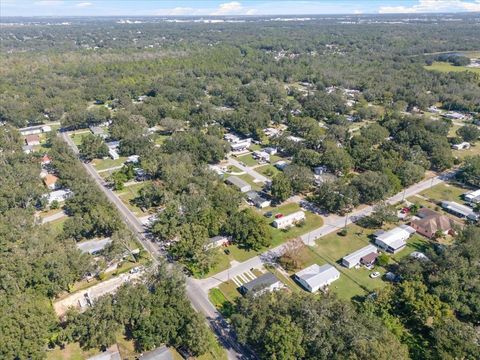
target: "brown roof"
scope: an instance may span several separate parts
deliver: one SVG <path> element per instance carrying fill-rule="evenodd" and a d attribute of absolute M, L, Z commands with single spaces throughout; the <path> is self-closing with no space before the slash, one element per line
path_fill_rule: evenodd
<path fill-rule="evenodd" d="M 47 174 L 43 179 L 46 186 L 48 186 L 52 185 L 56 183 L 58 179 L 55 175 L 49 174 Z"/>
<path fill-rule="evenodd" d="M 429 215 L 418 220 L 411 221 L 412 223 L 418 227 L 423 229 L 429 233 L 433 234 L 440 230 L 441 231 L 449 231 L 452 227 L 452 220 L 448 217 L 435 212 L 431 210 L 428 210 L 433 213 Z"/>
<path fill-rule="evenodd" d="M 26 140 L 27 144 L 31 142 L 38 141 L 39 143 L 40 139 L 38 135 L 28 135 L 25 138 L 25 142 Z"/>
<path fill-rule="evenodd" d="M 416 215 L 420 218 L 425 218 L 433 216 L 439 216 L 442 215 L 438 213 L 433 210 L 432 210 L 428 208 L 424 207 L 419 209 Z"/>
<path fill-rule="evenodd" d="M 361 258 L 361 262 L 367 264 L 369 264 L 373 262 L 378 256 L 378 254 L 374 252 L 371 253 L 366 255 Z"/>

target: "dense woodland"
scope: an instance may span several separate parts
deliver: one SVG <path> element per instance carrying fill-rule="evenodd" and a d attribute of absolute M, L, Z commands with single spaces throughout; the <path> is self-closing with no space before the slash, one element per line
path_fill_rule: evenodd
<path fill-rule="evenodd" d="M 288 125 L 287 133 L 272 140 L 293 163 L 274 177 L 268 192 L 277 203 L 295 194 L 304 194 L 323 211 L 344 214 L 362 203 L 373 204 L 421 180 L 426 170 L 443 171 L 461 162 L 453 157 L 450 145 L 458 139 L 448 135 L 452 124 L 450 120 L 433 120 L 419 112 L 440 101 L 444 109 L 472 112 L 474 119 L 480 110 L 480 78 L 471 72 L 440 73 L 424 70 L 424 65 L 439 58 L 432 53 L 480 49 L 478 16 L 461 16 L 461 21 L 444 21 L 436 16 L 397 25 L 398 17 L 361 17 L 349 24 L 342 24 L 343 18 L 318 19 L 306 22 L 267 22 L 259 19 L 245 23 L 170 23 L 150 19 L 134 24 L 119 24 L 118 19 L 72 20 L 70 25 L 6 24 L 0 31 L 0 219 L 0 305 L 5 310 L 0 318 L 0 358 L 43 359 L 47 347 L 77 340 L 83 348 L 104 348 L 114 342 L 113 333 L 123 331 L 131 336 L 140 352 L 162 344 L 185 348 L 193 355 L 203 354 L 213 341 L 204 323 L 186 300 L 182 276 L 161 266 L 144 285 L 128 285 L 82 314 L 71 312 L 61 324 L 55 317 L 50 301 L 89 273 L 99 273 L 105 265 L 78 251 L 74 242 L 109 235 L 114 241 L 105 254 L 107 258 L 120 258 L 130 251 L 134 239 L 108 201 L 90 179 L 69 147 L 54 135 L 47 140 L 54 172 L 74 194 L 64 205 L 69 218 L 60 232 L 35 222 L 34 211 L 44 205 L 38 154 L 23 154 L 23 140 L 15 128 L 57 120 L 66 131 L 109 122 L 109 140 L 120 140 L 119 151 L 122 156 L 138 155 L 150 182 L 133 201 L 144 209 L 162 208 L 150 229 L 158 242 L 168 245 L 169 253 L 192 273 L 206 273 L 216 261 L 213 251 L 205 250 L 209 237 L 229 234 L 241 248 L 258 250 L 272 241 L 266 220 L 254 211 L 240 207 L 242 194 L 227 185 L 207 167 L 225 158 L 230 147 L 222 138 L 227 129 L 263 142 L 263 129 L 272 123 Z M 460 233 L 455 244 L 447 249 L 439 247 L 427 254 L 430 262 L 404 261 L 397 266 L 403 280 L 366 299 L 357 299 L 351 304 L 330 296 L 309 297 L 295 294 L 270 294 L 238 300 L 231 319 L 241 342 L 247 344 L 263 359 L 477 359 L 479 354 L 480 296 L 479 228 L 473 224 Z M 87 135 L 79 146 L 84 162 L 104 156 L 108 151 L 103 140 Z M 480 186 L 480 161 L 478 156 L 465 159 L 458 178 L 471 186 Z M 313 180 L 313 167 L 324 165 L 337 179 L 317 186 Z M 117 190 L 133 177 L 132 168 L 124 167 L 108 179 Z M 457 133 L 459 139 L 475 142 L 475 130 L 466 126 Z M 160 146 L 154 146 L 158 134 L 146 131 L 157 124 L 168 137 Z M 357 89 L 354 106 L 347 106 L 343 89 Z M 352 134 L 346 116 L 368 124 Z M 461 67 L 463 58 L 441 58 Z M 304 141 L 295 143 L 289 136 L 301 137 Z"/>

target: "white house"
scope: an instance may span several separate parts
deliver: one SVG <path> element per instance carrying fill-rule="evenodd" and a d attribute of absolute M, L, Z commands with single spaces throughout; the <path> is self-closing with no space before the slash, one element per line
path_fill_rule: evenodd
<path fill-rule="evenodd" d="M 360 263 L 362 258 L 368 255 L 373 253 L 378 254 L 378 248 L 372 245 L 368 245 L 364 247 L 350 254 L 349 254 L 342 258 L 342 265 L 348 268 L 352 268 Z"/>
<path fill-rule="evenodd" d="M 298 272 L 294 275 L 295 279 L 309 292 L 315 292 L 326 287 L 336 280 L 338 280 L 340 276 L 340 272 L 333 266 L 329 264 L 326 264 L 320 267 L 318 264 L 314 264 Z"/>
<path fill-rule="evenodd" d="M 246 139 L 236 142 L 230 144 L 231 150 L 234 152 L 239 152 L 247 150 L 251 145 L 251 139 L 249 138 L 247 139 Z"/>
<path fill-rule="evenodd" d="M 247 193 L 247 197 L 250 202 L 256 207 L 261 209 L 267 207 L 271 205 L 271 201 L 265 198 L 255 191 L 250 191 L 248 192 Z"/>
<path fill-rule="evenodd" d="M 209 241 L 205 248 L 209 249 L 216 248 L 224 245 L 228 243 L 229 241 L 228 237 L 220 235 L 219 235 L 209 239 Z"/>
<path fill-rule="evenodd" d="M 109 148 L 108 153 L 110 157 L 114 160 L 115 160 L 119 159 L 119 155 L 115 149 L 111 148 Z"/>
<path fill-rule="evenodd" d="M 328 170 L 328 168 L 326 166 L 322 165 L 323 166 L 318 166 L 313 169 L 314 170 L 314 174 L 317 175 L 321 175 L 327 172 Z"/>
<path fill-rule="evenodd" d="M 247 192 L 251 190 L 251 185 L 249 184 L 245 181 L 235 176 L 230 176 L 225 180 L 226 182 L 227 183 L 235 186 L 243 193 Z"/>
<path fill-rule="evenodd" d="M 470 192 L 464 194 L 464 198 L 466 202 L 477 204 L 475 203 L 480 203 L 480 189 Z"/>
<path fill-rule="evenodd" d="M 274 155 L 278 152 L 277 148 L 273 147 L 267 147 L 263 149 L 263 151 L 270 155 Z"/>
<path fill-rule="evenodd" d="M 375 244 L 383 250 L 391 253 L 395 253 L 403 249 L 406 245 L 406 241 L 410 236 L 416 232 L 415 229 L 407 225 L 401 225 L 386 232 L 382 230 L 374 233 L 375 240 Z"/>
<path fill-rule="evenodd" d="M 464 142 L 457 144 L 453 144 L 451 147 L 456 150 L 465 150 L 470 149 L 471 146 L 469 142 Z"/>
<path fill-rule="evenodd" d="M 45 195 L 44 195 L 47 199 L 48 204 L 50 205 L 53 201 L 61 202 L 65 201 L 67 199 L 73 194 L 71 190 L 67 189 L 61 189 L 63 190 L 59 190 L 53 191 Z"/>
<path fill-rule="evenodd" d="M 102 250 L 113 241 L 109 238 L 104 238 L 102 239 L 95 239 L 78 242 L 76 245 L 79 250 L 84 253 L 94 254 Z"/>
<path fill-rule="evenodd" d="M 455 112 L 452 111 L 445 114 L 443 116 L 449 119 L 456 120 L 462 120 L 466 118 L 466 116 L 465 115 L 461 113 Z"/>
<path fill-rule="evenodd" d="M 275 219 L 272 224 L 275 228 L 282 229 L 284 229 L 294 225 L 304 220 L 305 220 L 305 213 L 301 210 L 294 213 Z"/>
<path fill-rule="evenodd" d="M 32 135 L 44 133 L 52 131 L 51 127 L 47 125 L 36 125 L 38 126 L 34 126 L 23 128 L 19 130 L 22 136 Z"/>
<path fill-rule="evenodd" d="M 287 162 L 283 160 L 278 160 L 280 161 L 277 161 L 274 165 L 276 168 L 283 171 L 288 164 Z"/>
<path fill-rule="evenodd" d="M 264 151 L 257 150 L 252 153 L 252 157 L 255 159 L 259 160 L 261 162 L 269 162 L 270 160 L 270 154 Z"/>

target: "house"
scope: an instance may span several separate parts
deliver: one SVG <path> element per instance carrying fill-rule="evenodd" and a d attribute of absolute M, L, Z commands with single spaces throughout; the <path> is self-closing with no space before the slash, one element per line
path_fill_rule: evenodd
<path fill-rule="evenodd" d="M 378 248 L 372 245 L 368 245 L 342 258 L 342 265 L 348 268 L 351 268 L 359 264 L 364 257 L 373 253 L 374 254 L 378 254 Z"/>
<path fill-rule="evenodd" d="M 467 142 L 463 142 L 458 144 L 454 144 L 450 147 L 455 150 L 465 150 L 470 149 L 471 146 L 470 143 Z"/>
<path fill-rule="evenodd" d="M 120 144 L 120 141 L 109 141 L 111 142 L 107 142 L 106 144 L 108 148 L 116 150 L 116 148 L 117 150 Z"/>
<path fill-rule="evenodd" d="M 117 345 L 113 345 L 105 351 L 97 355 L 88 358 L 87 360 L 121 360 L 121 358 L 118 347 Z"/>
<path fill-rule="evenodd" d="M 137 100 L 139 102 L 143 102 L 149 97 L 146 95 L 142 95 L 138 97 Z"/>
<path fill-rule="evenodd" d="M 272 273 L 268 272 L 258 277 L 253 280 L 242 285 L 240 291 L 244 296 L 248 293 L 260 294 L 269 291 L 269 292 L 280 289 L 284 287 L 283 283 Z"/>
<path fill-rule="evenodd" d="M 59 190 L 53 191 L 43 196 L 46 198 L 49 205 L 53 203 L 54 201 L 58 202 L 62 202 L 69 198 L 72 194 L 73 194 L 71 190 L 65 189 L 61 189 L 63 190 Z"/>
<path fill-rule="evenodd" d="M 467 206 L 451 201 L 443 201 L 441 204 L 442 208 L 446 211 L 458 217 L 463 218 L 467 218 L 474 221 L 478 220 L 479 215 L 475 213 L 473 209 Z"/>
<path fill-rule="evenodd" d="M 139 155 L 132 155 L 127 158 L 126 162 L 129 163 L 135 164 L 139 162 Z"/>
<path fill-rule="evenodd" d="M 230 144 L 231 150 L 234 152 L 239 152 L 247 150 L 251 145 L 251 139 L 249 138 L 247 139 L 246 139 L 233 143 Z"/>
<path fill-rule="evenodd" d="M 314 174 L 317 175 L 321 175 L 327 172 L 328 170 L 329 169 L 325 166 L 318 166 L 313 169 L 314 170 Z"/>
<path fill-rule="evenodd" d="M 210 240 L 209 241 L 206 247 L 208 249 L 216 248 L 222 246 L 226 244 L 228 244 L 229 240 L 228 237 L 220 235 L 208 239 Z"/>
<path fill-rule="evenodd" d="M 379 255 L 380 254 L 376 253 L 372 252 L 372 253 L 366 255 L 361 258 L 360 263 L 363 265 L 368 266 L 372 266 L 374 265 L 376 260 Z"/>
<path fill-rule="evenodd" d="M 303 138 L 290 135 L 290 136 L 287 137 L 288 140 L 298 143 L 303 142 L 304 140 Z"/>
<path fill-rule="evenodd" d="M 464 200 L 469 203 L 475 204 L 480 203 L 480 189 L 477 190 L 463 194 Z"/>
<path fill-rule="evenodd" d="M 414 232 L 415 234 L 415 229 L 407 225 L 401 225 L 397 227 L 388 231 L 379 231 L 374 234 L 375 244 L 384 250 L 391 253 L 395 253 L 403 249 L 406 245 L 406 241 Z"/>
<path fill-rule="evenodd" d="M 80 242 L 76 243 L 77 248 L 83 253 L 95 254 L 102 250 L 113 241 L 109 238 L 104 238 L 102 239 L 94 239 Z"/>
<path fill-rule="evenodd" d="M 452 120 L 462 120 L 466 118 L 467 117 L 463 114 L 456 112 L 452 112 L 454 111 L 450 112 L 449 112 L 443 115 L 445 117 Z"/>
<path fill-rule="evenodd" d="M 275 228 L 281 229 L 285 229 L 298 223 L 305 220 L 305 214 L 304 212 L 300 210 L 291 214 L 275 219 L 272 224 Z"/>
<path fill-rule="evenodd" d="M 51 174 L 47 174 L 43 179 L 45 185 L 46 185 L 48 189 L 52 190 L 56 189 L 57 185 L 58 177 L 55 177 L 57 176 Z"/>
<path fill-rule="evenodd" d="M 267 147 L 263 149 L 263 151 L 270 155 L 273 155 L 277 154 L 278 151 L 277 148 L 273 147 Z"/>
<path fill-rule="evenodd" d="M 428 238 L 432 238 L 436 234 L 440 232 L 446 235 L 452 228 L 453 221 L 449 217 L 445 216 L 427 208 L 423 208 L 418 211 L 416 215 L 419 219 L 413 220 L 409 225 L 416 230 L 420 234 Z"/>
<path fill-rule="evenodd" d="M 236 186 L 239 190 L 243 193 L 247 192 L 251 190 L 251 185 L 249 184 L 245 181 L 235 176 L 230 176 L 225 180 L 228 184 Z"/>
<path fill-rule="evenodd" d="M 270 206 L 271 202 L 271 201 L 263 197 L 262 195 L 255 191 L 250 191 L 246 193 L 248 200 L 256 207 L 261 209 Z"/>
<path fill-rule="evenodd" d="M 46 133 L 52 131 L 51 127 L 47 125 L 36 125 L 38 126 L 34 126 L 23 128 L 19 130 L 22 136 L 33 135 L 44 133 Z"/>
<path fill-rule="evenodd" d="M 260 162 L 270 162 L 270 154 L 264 151 L 261 151 L 257 150 L 252 153 L 252 157 Z"/>
<path fill-rule="evenodd" d="M 51 159 L 46 153 L 41 159 L 41 165 L 47 165 L 51 163 Z"/>
<path fill-rule="evenodd" d="M 115 150 L 117 149 L 109 148 L 108 151 L 109 156 L 114 160 L 120 159 L 118 158 L 120 157 L 117 151 Z"/>
<path fill-rule="evenodd" d="M 311 292 L 315 292 L 326 287 L 336 280 L 338 280 L 340 276 L 340 272 L 333 266 L 329 264 L 326 264 L 320 267 L 318 264 L 314 264 L 298 272 L 294 276 L 295 280 L 301 284 L 307 291 Z"/>
<path fill-rule="evenodd" d="M 90 131 L 91 131 L 93 135 L 101 137 L 101 138 L 105 139 L 109 136 L 108 135 L 105 131 L 104 128 L 97 126 L 90 126 Z"/>
<path fill-rule="evenodd" d="M 165 346 L 163 346 L 150 351 L 145 353 L 141 356 L 140 356 L 139 360 L 173 360 L 174 358 L 173 354 L 170 349 Z"/>
<path fill-rule="evenodd" d="M 240 141 L 240 139 L 237 135 L 230 133 L 228 133 L 224 135 L 224 138 L 227 142 L 232 143 L 236 143 Z"/>
<path fill-rule="evenodd" d="M 38 135 L 27 135 L 25 138 L 25 142 L 27 146 L 33 146 L 40 145 L 40 139 Z"/>
<path fill-rule="evenodd" d="M 282 132 L 278 129 L 272 128 L 265 128 L 263 131 L 267 137 L 273 137 L 278 135 Z"/>
<path fill-rule="evenodd" d="M 276 168 L 282 171 L 288 166 L 288 163 L 286 161 L 280 160 L 281 161 L 277 161 L 274 165 Z"/>

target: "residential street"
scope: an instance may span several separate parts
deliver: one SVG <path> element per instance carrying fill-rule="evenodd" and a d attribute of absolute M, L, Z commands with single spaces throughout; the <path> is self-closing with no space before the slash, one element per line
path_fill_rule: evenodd
<path fill-rule="evenodd" d="M 216 333 L 219 340 L 227 351 L 227 355 L 229 359 L 243 359 L 249 351 L 236 342 L 235 336 L 228 326 L 223 317 L 210 302 L 208 298 L 208 293 L 202 290 L 194 279 L 187 278 L 186 290 L 193 307 L 204 315 L 208 321 L 211 327 Z M 158 263 L 158 258 L 164 255 L 156 245 L 151 242 L 145 237 L 143 224 L 110 189 L 106 187 L 104 181 L 98 174 L 91 164 L 81 162 L 89 174 L 111 202 L 115 205 L 128 226 L 137 236 L 142 245 L 151 255 L 154 263 Z M 61 136 L 77 155 L 79 152 L 77 147 L 67 133 L 63 132 Z M 118 287 L 111 287 L 106 293 L 115 291 Z"/>
<path fill-rule="evenodd" d="M 57 220 L 58 220 L 66 216 L 67 216 L 64 211 L 60 211 L 52 215 L 41 218 L 42 224 L 43 224 Z"/>
<path fill-rule="evenodd" d="M 228 163 L 240 169 L 248 174 L 258 181 L 264 183 L 269 181 L 270 180 L 266 177 L 260 174 L 251 168 L 243 165 L 237 160 L 230 156 L 229 158 L 228 156 Z"/>

